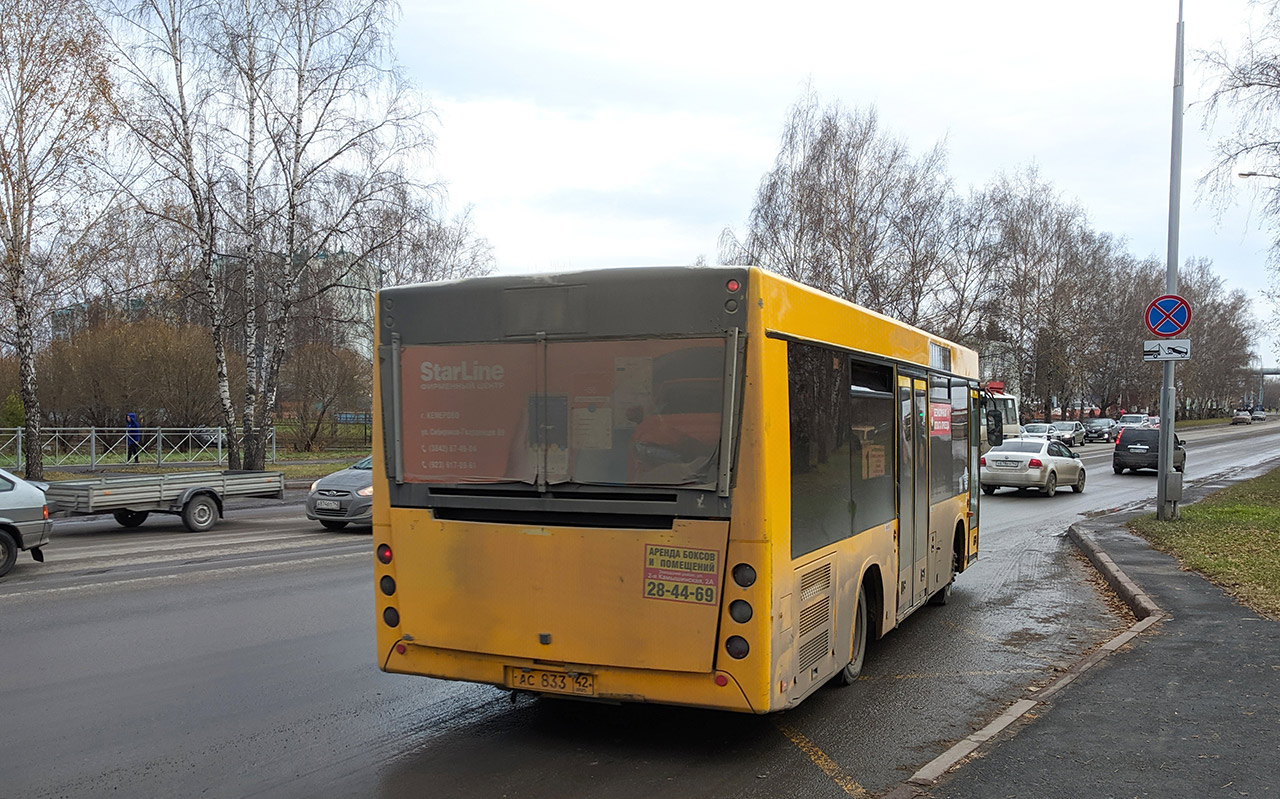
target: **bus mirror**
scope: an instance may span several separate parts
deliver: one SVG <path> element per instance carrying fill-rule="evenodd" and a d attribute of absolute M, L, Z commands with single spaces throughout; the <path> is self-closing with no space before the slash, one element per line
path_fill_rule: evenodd
<path fill-rule="evenodd" d="M 987 428 L 987 441 L 992 447 L 1000 445 L 1004 441 L 1003 428 L 1003 417 L 1001 412 L 997 409 L 989 409 L 986 414 Z"/>

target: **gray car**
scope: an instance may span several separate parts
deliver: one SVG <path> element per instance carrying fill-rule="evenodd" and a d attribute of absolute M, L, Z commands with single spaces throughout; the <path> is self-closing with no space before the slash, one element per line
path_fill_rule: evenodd
<path fill-rule="evenodd" d="M 340 530 L 348 525 L 369 526 L 372 522 L 372 497 L 373 491 L 372 468 L 372 457 L 370 456 L 347 468 L 324 477 L 314 482 L 306 500 L 306 514 L 308 519 L 319 521 L 327 530 Z"/>
<path fill-rule="evenodd" d="M 45 497 L 46 484 L 28 482 L 0 468 L 0 578 L 8 573 L 16 561 L 18 551 L 27 550 L 38 563 L 43 561 L 42 546 L 49 541 L 52 526 Z"/>

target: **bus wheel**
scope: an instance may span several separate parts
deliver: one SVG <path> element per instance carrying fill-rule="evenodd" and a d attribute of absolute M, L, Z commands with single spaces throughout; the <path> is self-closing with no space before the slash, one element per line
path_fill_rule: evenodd
<path fill-rule="evenodd" d="M 936 606 L 945 606 L 948 602 L 952 591 L 953 583 L 952 581 L 943 588 L 930 597 L 929 604 Z"/>
<path fill-rule="evenodd" d="M 868 614 L 865 593 L 865 589 L 860 589 L 859 594 L 853 634 L 853 656 L 851 660 L 837 675 L 838 683 L 843 686 L 851 685 L 857 678 L 862 670 L 866 652 L 867 642 Z"/>

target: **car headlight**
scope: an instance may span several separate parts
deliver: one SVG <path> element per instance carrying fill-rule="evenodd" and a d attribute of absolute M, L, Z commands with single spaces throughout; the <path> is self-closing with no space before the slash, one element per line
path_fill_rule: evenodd
<path fill-rule="evenodd" d="M 357 490 L 356 492 L 357 496 L 366 497 L 372 496 L 374 490 L 372 485 Z"/>
<path fill-rule="evenodd" d="M 318 479 L 312 483 L 310 487 L 310 492 L 314 493 L 317 489 L 319 483 Z"/>

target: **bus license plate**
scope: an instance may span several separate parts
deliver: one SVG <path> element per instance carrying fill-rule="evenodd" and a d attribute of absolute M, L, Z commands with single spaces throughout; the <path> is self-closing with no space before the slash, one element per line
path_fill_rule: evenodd
<path fill-rule="evenodd" d="M 514 689 L 584 696 L 595 696 L 594 674 L 569 673 L 508 667 L 507 686 Z"/>
<path fill-rule="evenodd" d="M 340 509 L 341 503 L 336 500 L 324 500 L 316 500 L 315 505 L 317 509 L 335 510 Z"/>

